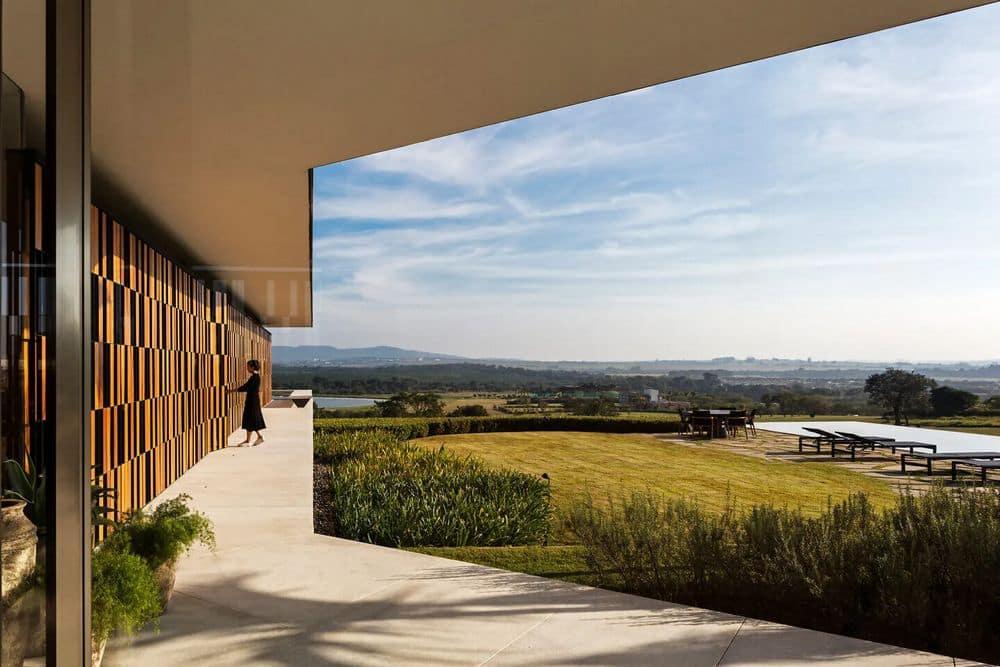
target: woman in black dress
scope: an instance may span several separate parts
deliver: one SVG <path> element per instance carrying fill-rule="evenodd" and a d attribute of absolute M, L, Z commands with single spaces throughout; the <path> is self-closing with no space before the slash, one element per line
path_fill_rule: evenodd
<path fill-rule="evenodd" d="M 242 392 L 246 394 L 241 427 L 246 430 L 246 439 L 237 446 L 242 446 L 249 443 L 253 432 L 257 434 L 257 438 L 253 443 L 253 447 L 263 443 L 264 439 L 261 433 L 266 427 L 262 414 L 259 394 L 261 382 L 260 373 L 260 364 L 258 360 L 252 359 L 247 362 L 247 369 L 251 374 L 250 378 L 240 387 L 229 393 Z"/>

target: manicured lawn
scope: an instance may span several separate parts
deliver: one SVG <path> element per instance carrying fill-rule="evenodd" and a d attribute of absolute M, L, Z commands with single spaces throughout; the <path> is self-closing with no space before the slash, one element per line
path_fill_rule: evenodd
<path fill-rule="evenodd" d="M 917 426 L 988 435 L 1000 436 L 1000 417 L 994 416 L 958 416 L 954 417 L 946 417 L 915 419 L 911 420 L 912 425 Z"/>
<path fill-rule="evenodd" d="M 708 509 L 721 510 L 729 498 L 739 505 L 770 503 L 780 506 L 799 507 L 813 514 L 826 507 L 829 497 L 838 500 L 855 491 L 867 491 L 876 502 L 892 502 L 895 493 L 886 483 L 838 465 L 824 462 L 789 462 L 727 452 L 710 443 L 700 442 L 690 444 L 653 436 L 571 432 L 523 432 L 439 436 L 412 441 L 421 446 L 437 449 L 443 446 L 454 452 L 476 456 L 494 465 L 510 467 L 533 474 L 549 473 L 555 509 L 569 507 L 572 502 L 588 493 L 599 501 L 638 490 L 696 499 Z"/>
<path fill-rule="evenodd" d="M 557 512 L 589 493 L 597 500 L 619 497 L 624 493 L 649 490 L 669 496 L 695 498 L 708 509 L 722 509 L 728 497 L 740 505 L 763 503 L 800 507 L 813 514 L 826 507 L 829 498 L 840 499 L 852 492 L 866 491 L 877 504 L 889 505 L 897 495 L 886 483 L 838 465 L 825 462 L 786 462 L 727 452 L 709 443 L 699 442 L 691 445 L 649 436 L 570 432 L 526 432 L 439 436 L 411 441 L 423 447 L 448 449 L 464 455 L 474 455 L 494 465 L 511 467 L 534 474 L 549 473 L 553 499 L 557 514 L 553 521 L 552 547 L 522 547 L 418 548 L 421 552 L 452 559 L 585 584 L 597 583 L 585 560 L 582 548 L 571 544 L 574 538 L 563 529 Z"/>

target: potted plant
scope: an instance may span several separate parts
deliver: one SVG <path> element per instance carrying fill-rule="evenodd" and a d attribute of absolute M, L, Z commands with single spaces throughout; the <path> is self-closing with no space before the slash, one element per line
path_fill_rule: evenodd
<path fill-rule="evenodd" d="M 19 529 L 27 535 L 28 525 L 32 525 L 31 531 L 34 535 L 30 547 L 24 546 L 30 550 L 34 559 L 28 570 L 44 563 L 45 553 L 45 538 L 46 534 L 45 521 L 46 514 L 45 501 L 46 496 L 44 472 L 34 459 L 29 459 L 29 464 L 26 468 L 21 461 L 9 459 L 3 462 L 3 471 L 5 479 L 4 498 L 23 503 L 20 511 L 30 524 L 22 523 Z M 6 528 L 8 513 L 13 517 L 17 514 L 7 508 L 17 504 L 4 502 L 4 524 Z M 5 539 L 4 565 L 6 573 L 7 556 Z M 3 582 L 4 590 L 8 590 L 8 582 L 5 575 Z"/>
<path fill-rule="evenodd" d="M 23 500 L 4 498 L 0 500 L 0 532 L 3 536 L 0 554 L 2 561 L 2 591 L 14 590 L 36 566 L 36 528 L 25 515 L 24 511 L 26 504 Z"/>
<path fill-rule="evenodd" d="M 144 626 L 156 620 L 162 612 L 159 589 L 152 571 L 142 558 L 114 544 L 104 544 L 93 552 L 91 593 L 93 666 L 99 667 L 108 640 L 112 634 L 119 631 L 131 636 Z"/>
<path fill-rule="evenodd" d="M 4 536 L 2 548 L 3 576 L 3 620 L 4 636 L 2 665 L 20 665 L 25 658 L 44 656 L 45 606 L 41 572 L 44 566 L 46 537 L 45 518 L 45 474 L 37 460 L 29 457 L 27 466 L 21 461 L 9 459 L 2 463 L 4 490 L 1 531 Z"/>
<path fill-rule="evenodd" d="M 215 549 L 215 537 L 211 521 L 202 513 L 192 510 L 189 506 L 190 496 L 183 494 L 159 504 L 151 513 L 141 510 L 132 513 L 127 520 L 118 525 L 110 540 L 144 559 L 155 575 L 161 592 L 161 601 L 165 609 L 172 594 L 176 573 L 177 560 L 195 544 L 199 543 L 211 549 Z"/>

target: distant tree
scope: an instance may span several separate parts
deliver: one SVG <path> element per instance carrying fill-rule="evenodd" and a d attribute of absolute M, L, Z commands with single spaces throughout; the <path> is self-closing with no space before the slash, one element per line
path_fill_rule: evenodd
<path fill-rule="evenodd" d="M 830 412 L 830 401 L 826 397 L 813 395 L 807 395 L 802 397 L 801 401 L 802 411 L 807 414 L 812 418 L 815 418 L 817 414 L 826 414 Z"/>
<path fill-rule="evenodd" d="M 1000 411 L 1000 396 L 992 396 L 984 402 L 984 407 L 989 410 L 994 411 Z"/>
<path fill-rule="evenodd" d="M 572 414 L 583 416 L 615 416 L 619 412 L 617 403 L 610 398 L 603 397 L 594 399 L 575 399 L 566 402 L 566 406 Z"/>
<path fill-rule="evenodd" d="M 866 379 L 864 391 L 869 395 L 871 401 L 892 414 L 896 425 L 900 425 L 905 420 L 908 425 L 908 415 L 927 409 L 929 390 L 936 386 L 935 380 L 919 373 L 889 368 L 885 372 L 871 375 Z"/>
<path fill-rule="evenodd" d="M 436 393 L 416 393 L 402 392 L 376 404 L 381 417 L 433 417 L 444 416 L 444 403 Z"/>
<path fill-rule="evenodd" d="M 387 400 L 376 403 L 376 407 L 380 417 L 388 418 L 408 416 L 408 411 L 407 404 L 400 395 L 396 395 Z"/>
<path fill-rule="evenodd" d="M 439 395 L 432 393 L 413 393 L 409 395 L 409 404 L 415 416 L 424 417 L 436 417 L 444 415 L 444 404 Z"/>
<path fill-rule="evenodd" d="M 704 385 L 704 390 L 711 391 L 721 389 L 723 384 L 720 379 L 718 374 L 704 371 L 702 380 Z"/>
<path fill-rule="evenodd" d="M 465 405 L 459 406 L 449 414 L 455 417 L 484 417 L 489 415 L 488 411 L 483 405 L 477 404 Z"/>
<path fill-rule="evenodd" d="M 970 392 L 947 386 L 942 386 L 930 390 L 930 402 L 935 416 L 955 416 L 975 406 L 979 401 L 978 397 Z"/>

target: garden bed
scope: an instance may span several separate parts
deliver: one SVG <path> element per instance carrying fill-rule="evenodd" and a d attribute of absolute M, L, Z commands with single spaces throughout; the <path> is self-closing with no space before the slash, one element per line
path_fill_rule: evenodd
<path fill-rule="evenodd" d="M 474 458 L 460 457 L 444 450 L 427 450 L 406 442 L 383 430 L 317 435 L 313 457 L 317 465 L 314 477 L 314 493 L 319 501 L 313 517 L 326 534 L 388 546 L 493 546 L 539 544 L 546 539 L 551 511 L 548 487 L 542 478 L 513 470 L 491 467 Z"/>

